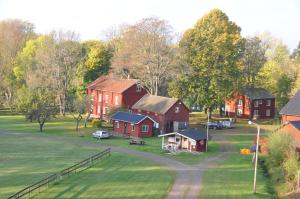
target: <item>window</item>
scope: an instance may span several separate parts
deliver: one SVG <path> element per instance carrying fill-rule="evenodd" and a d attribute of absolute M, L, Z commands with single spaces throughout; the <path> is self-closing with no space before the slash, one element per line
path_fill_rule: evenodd
<path fill-rule="evenodd" d="M 266 111 L 266 115 L 268 118 L 271 114 L 270 113 L 270 109 L 267 109 Z"/>
<path fill-rule="evenodd" d="M 108 114 L 109 112 L 109 107 L 104 107 L 103 110 L 103 114 Z"/>
<path fill-rule="evenodd" d="M 136 92 L 141 92 L 141 85 L 139 84 L 137 84 L 136 88 Z"/>
<path fill-rule="evenodd" d="M 259 104 L 257 100 L 254 100 L 254 107 L 258 107 Z"/>
<path fill-rule="evenodd" d="M 179 113 L 179 107 L 175 107 L 175 113 Z"/>
<path fill-rule="evenodd" d="M 117 120 L 116 123 L 116 128 L 120 128 L 120 124 Z"/>
<path fill-rule="evenodd" d="M 238 104 L 240 106 L 244 105 L 243 104 L 243 103 L 242 99 L 239 99 Z"/>
<path fill-rule="evenodd" d="M 267 106 L 271 106 L 271 100 L 267 100 Z"/>
<path fill-rule="evenodd" d="M 97 113 L 101 113 L 101 108 L 99 104 L 98 107 Z"/>
<path fill-rule="evenodd" d="M 105 95 L 105 103 L 108 103 L 108 95 Z"/>
<path fill-rule="evenodd" d="M 119 104 L 118 100 L 118 96 L 115 96 L 115 105 L 118 105 Z"/>
<path fill-rule="evenodd" d="M 132 126 L 132 131 L 135 131 L 135 125 L 134 124 L 130 126 Z"/>
<path fill-rule="evenodd" d="M 147 126 L 149 125 L 142 125 L 142 132 L 148 132 L 149 127 Z"/>
<path fill-rule="evenodd" d="M 98 101 L 101 102 L 102 102 L 102 94 L 99 94 L 98 97 Z"/>
<path fill-rule="evenodd" d="M 258 111 L 259 110 L 254 110 L 254 116 L 259 116 Z"/>
<path fill-rule="evenodd" d="M 263 102 L 263 100 L 259 100 L 259 104 L 262 104 Z"/>
<path fill-rule="evenodd" d="M 237 115 L 240 116 L 244 113 L 243 112 L 242 109 L 238 109 L 237 111 Z"/>

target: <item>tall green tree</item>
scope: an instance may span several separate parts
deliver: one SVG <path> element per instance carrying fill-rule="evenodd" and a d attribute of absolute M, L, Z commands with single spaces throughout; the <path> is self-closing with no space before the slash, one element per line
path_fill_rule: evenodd
<path fill-rule="evenodd" d="M 200 19 L 194 27 L 186 31 L 180 43 L 181 48 L 183 48 L 184 56 L 191 67 L 192 71 L 189 77 L 189 95 L 192 95 L 195 100 L 196 98 L 196 103 L 204 105 L 208 108 L 212 108 L 223 103 L 225 98 L 229 96 L 233 90 L 238 88 L 241 71 L 241 59 L 244 46 L 244 41 L 240 34 L 241 29 L 234 22 L 230 21 L 227 15 L 218 9 L 214 9 Z"/>

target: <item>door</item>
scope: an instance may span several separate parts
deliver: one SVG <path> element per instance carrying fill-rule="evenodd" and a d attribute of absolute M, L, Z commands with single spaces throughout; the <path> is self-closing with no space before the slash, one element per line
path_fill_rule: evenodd
<path fill-rule="evenodd" d="M 173 123 L 173 131 L 178 131 L 179 127 L 179 122 L 175 121 Z"/>
<path fill-rule="evenodd" d="M 124 122 L 124 134 L 127 134 L 127 123 Z"/>

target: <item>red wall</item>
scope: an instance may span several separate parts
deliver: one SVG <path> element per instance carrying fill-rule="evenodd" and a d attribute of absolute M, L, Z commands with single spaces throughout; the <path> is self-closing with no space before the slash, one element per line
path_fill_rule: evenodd
<path fill-rule="evenodd" d="M 132 127 L 131 123 L 126 123 L 126 134 L 132 137 L 151 137 L 153 133 L 153 128 L 154 122 L 148 118 L 145 119 L 145 120 L 138 124 L 133 125 L 135 126 L 134 131 L 132 131 Z M 117 124 L 114 120 L 113 122 L 113 128 L 114 132 L 121 134 L 124 134 L 124 128 L 125 130 L 124 122 L 120 121 L 119 122 L 119 128 L 117 128 Z M 144 125 L 148 125 L 148 132 L 142 132 L 142 126 Z"/>
<path fill-rule="evenodd" d="M 281 118 L 283 123 L 287 122 L 288 121 L 299 121 L 300 120 L 300 116 L 292 115 L 282 115 L 281 117 L 283 118 Z"/>
<path fill-rule="evenodd" d="M 299 151 L 300 147 L 300 131 L 293 126 L 292 124 L 289 124 L 285 126 L 280 130 L 287 133 L 288 133 L 294 137 L 295 138 L 296 146 Z"/>
<path fill-rule="evenodd" d="M 131 87 L 122 93 L 119 93 L 107 91 L 95 90 L 87 89 L 87 94 L 89 95 L 93 95 L 93 107 L 92 116 L 94 117 L 103 119 L 107 114 L 107 113 L 103 114 L 103 111 L 104 107 L 112 108 L 123 107 L 129 108 L 134 104 L 148 92 L 143 88 L 142 87 L 140 92 L 137 92 L 136 89 L 137 85 L 136 84 Z M 115 104 L 115 96 L 118 96 L 118 105 Z M 102 100 L 100 103 L 99 98 L 99 94 L 102 94 Z M 105 95 L 108 95 L 108 102 L 105 102 Z M 98 107 L 100 104 L 100 113 L 98 113 Z"/>
<path fill-rule="evenodd" d="M 236 105 L 237 107 L 237 108 L 242 110 L 243 114 L 236 117 L 245 118 L 252 118 L 252 117 L 254 114 L 254 110 L 258 110 L 259 115 L 259 119 L 261 119 L 274 118 L 275 114 L 275 99 L 270 99 L 271 101 L 271 105 L 269 106 L 267 106 L 267 100 L 269 99 L 264 99 L 262 100 L 262 104 L 259 104 L 258 107 L 254 107 L 254 100 L 250 100 L 247 96 L 238 94 L 234 94 L 234 95 L 233 99 L 226 100 L 225 102 L 225 106 L 229 106 L 229 111 L 228 116 L 231 117 L 235 117 Z M 266 116 L 266 110 L 269 109 L 270 109 L 270 116 Z M 241 99 L 242 99 L 243 103 L 242 105 L 238 105 L 238 100 Z M 247 105 L 250 104 L 250 107 Z"/>
<path fill-rule="evenodd" d="M 125 91 L 123 93 L 123 101 L 122 103 L 123 107 L 128 108 L 130 108 L 139 100 L 145 95 L 148 93 L 142 86 L 140 93 L 136 91 L 137 87 L 137 84 L 136 84 L 134 85 Z"/>
<path fill-rule="evenodd" d="M 157 122 L 159 123 L 159 131 L 164 132 L 166 132 L 167 127 L 167 123 L 168 121 L 187 122 L 188 125 L 189 121 L 189 111 L 181 101 L 180 100 L 174 104 L 165 114 L 160 114 L 152 112 L 148 112 L 146 111 L 133 109 L 133 112 L 142 114 L 147 115 Z M 179 106 L 179 113 L 175 113 L 175 107 Z"/>

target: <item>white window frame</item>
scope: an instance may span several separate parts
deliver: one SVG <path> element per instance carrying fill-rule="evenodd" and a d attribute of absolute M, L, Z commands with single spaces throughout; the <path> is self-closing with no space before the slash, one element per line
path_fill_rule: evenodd
<path fill-rule="evenodd" d="M 259 104 L 258 100 L 254 100 L 254 107 L 258 107 L 259 105 Z"/>
<path fill-rule="evenodd" d="M 268 109 L 266 111 L 266 116 L 269 117 L 271 116 L 271 111 L 272 110 Z"/>
<path fill-rule="evenodd" d="M 100 115 L 101 111 L 101 106 L 99 104 L 97 108 L 97 113 L 99 113 Z"/>
<path fill-rule="evenodd" d="M 237 112 L 237 116 L 242 116 L 243 114 L 243 113 L 242 109 L 238 109 Z"/>
<path fill-rule="evenodd" d="M 106 102 L 104 103 L 108 103 L 108 97 L 109 99 L 108 95 L 105 95 L 104 101 Z"/>
<path fill-rule="evenodd" d="M 178 106 L 176 107 L 175 108 L 175 113 L 179 113 L 180 111 L 180 107 Z"/>
<path fill-rule="evenodd" d="M 138 84 L 136 86 L 136 92 L 141 92 L 141 86 L 142 85 Z"/>
<path fill-rule="evenodd" d="M 131 131 L 135 131 L 135 125 L 133 124 L 131 124 L 132 128 Z"/>
<path fill-rule="evenodd" d="M 101 102 L 102 102 L 102 94 L 99 94 L 98 97 L 98 101 Z"/>
<path fill-rule="evenodd" d="M 143 132 L 147 133 L 149 130 L 149 125 L 142 125 L 142 129 L 141 132 Z"/>
<path fill-rule="evenodd" d="M 116 128 L 120 128 L 120 124 L 119 121 L 116 121 Z"/>
<path fill-rule="evenodd" d="M 239 99 L 238 104 L 240 106 L 244 105 L 243 104 L 243 100 L 241 99 Z"/>
<path fill-rule="evenodd" d="M 258 110 L 254 110 L 253 115 L 254 116 L 259 116 L 259 111 Z"/>
<path fill-rule="evenodd" d="M 115 105 L 119 105 L 118 99 L 119 101 L 119 96 L 115 96 Z"/>
<path fill-rule="evenodd" d="M 263 100 L 261 98 L 259 101 L 260 106 L 262 103 L 263 105 Z"/>
<path fill-rule="evenodd" d="M 108 114 L 110 110 L 109 107 L 103 107 L 103 114 Z"/>
<path fill-rule="evenodd" d="M 267 100 L 266 106 L 271 106 L 271 100 Z"/>

